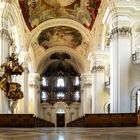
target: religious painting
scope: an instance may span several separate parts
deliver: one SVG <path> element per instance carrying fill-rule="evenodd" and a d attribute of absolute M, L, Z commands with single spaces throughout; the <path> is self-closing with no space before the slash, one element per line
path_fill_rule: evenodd
<path fill-rule="evenodd" d="M 31 30 L 37 26 L 45 21 L 56 18 L 66 18 L 74 20 L 80 23 L 86 27 L 90 29 L 91 25 L 93 25 L 93 20 L 95 20 L 96 12 L 96 7 L 98 8 L 98 5 L 96 6 L 97 2 L 96 2 L 97 0 L 88 0 L 84 1 L 84 5 L 83 3 L 81 7 L 81 1 L 79 0 L 23 0 L 19 0 L 19 3 L 22 10 L 23 15 L 25 19 L 25 21 L 30 30 Z M 95 5 L 94 7 L 92 6 Z M 101 0 L 98 0 L 99 1 Z"/>
<path fill-rule="evenodd" d="M 38 41 L 39 45 L 44 47 L 45 49 L 56 46 L 66 46 L 74 49 L 78 46 L 81 45 L 82 41 L 82 37 L 80 33 L 77 30 L 70 27 L 62 26 L 56 26 L 58 27 L 54 27 L 43 30 L 40 34 L 38 38 Z"/>

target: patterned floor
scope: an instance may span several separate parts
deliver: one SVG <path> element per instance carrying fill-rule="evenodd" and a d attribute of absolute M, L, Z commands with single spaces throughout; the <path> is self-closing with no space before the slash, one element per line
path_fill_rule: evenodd
<path fill-rule="evenodd" d="M 112 127 L 108 128 L 32 128 L 28 129 L 14 128 L 0 128 L 0 140 L 140 140 L 140 127 L 120 127 L 122 128 L 117 127 L 115 128 Z"/>

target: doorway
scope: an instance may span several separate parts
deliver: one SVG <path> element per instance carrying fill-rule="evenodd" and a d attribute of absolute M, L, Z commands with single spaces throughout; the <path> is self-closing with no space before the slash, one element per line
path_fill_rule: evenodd
<path fill-rule="evenodd" d="M 63 113 L 57 113 L 57 127 L 65 127 L 65 114 Z"/>

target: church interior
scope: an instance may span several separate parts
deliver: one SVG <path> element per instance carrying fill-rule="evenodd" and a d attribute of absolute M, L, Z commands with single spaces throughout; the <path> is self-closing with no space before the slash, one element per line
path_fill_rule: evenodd
<path fill-rule="evenodd" d="M 29 128 L 34 128 L 34 133 L 45 133 L 45 136 L 31 138 L 31 132 L 27 139 L 34 140 L 55 139 L 59 140 L 72 139 L 82 139 L 82 132 L 88 134 L 84 136 L 86 140 L 95 139 L 103 139 L 110 140 L 125 139 L 121 133 L 125 128 L 125 133 L 136 132 L 130 137 L 126 137 L 127 140 L 138 140 L 140 137 L 139 129 L 140 121 L 140 33 L 140 0 L 0 0 L 0 136 L 0 140 L 18 140 L 18 137 L 22 136 L 22 130 L 28 135 Z M 65 130 L 73 136 L 64 137 Z M 97 137 L 94 131 L 99 131 L 98 135 L 102 137 Z M 21 131 L 13 127 L 22 127 Z M 52 137 L 51 133 L 57 135 L 59 137 Z M 116 136 L 113 137 L 113 131 L 116 131 Z M 74 132 L 79 133 L 79 138 Z M 10 133 L 9 138 L 5 136 Z M 40 127 L 45 128 L 40 131 Z M 63 135 L 59 134 L 61 130 Z M 18 136 L 13 138 L 12 135 Z M 17 133 L 14 134 L 14 129 Z M 50 135 L 46 135 L 48 132 Z"/>

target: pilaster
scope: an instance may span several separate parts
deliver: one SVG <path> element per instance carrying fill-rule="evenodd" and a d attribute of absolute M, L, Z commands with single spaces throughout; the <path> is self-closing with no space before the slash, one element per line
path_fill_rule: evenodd
<path fill-rule="evenodd" d="M 30 73 L 29 76 L 29 90 L 28 103 L 29 113 L 34 113 L 35 115 L 39 115 L 40 100 L 40 74 L 36 73 Z"/>
<path fill-rule="evenodd" d="M 105 55 L 100 52 L 95 52 L 97 53 L 93 56 L 92 61 L 91 71 L 92 73 L 92 113 L 103 113 L 104 103 L 105 102 L 104 99 L 104 75 L 105 65 L 104 67 L 105 63 Z"/>
<path fill-rule="evenodd" d="M 111 87 L 110 85 L 111 91 L 111 112 L 115 113 L 130 112 L 130 87 L 130 75 L 131 57 L 131 29 L 130 27 L 122 26 L 122 28 L 119 24 L 119 26 L 112 29 L 110 36 L 111 39 L 110 50 L 111 70 Z"/>
<path fill-rule="evenodd" d="M 91 113 L 92 103 L 92 77 L 91 73 L 85 73 L 81 75 L 82 82 L 81 83 L 81 91 L 82 89 L 81 96 L 81 114 Z"/>

